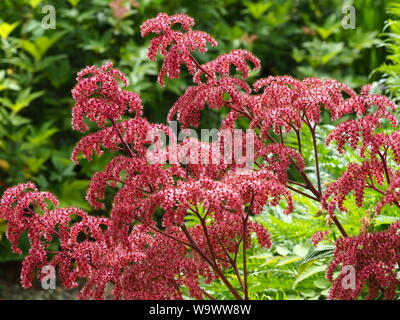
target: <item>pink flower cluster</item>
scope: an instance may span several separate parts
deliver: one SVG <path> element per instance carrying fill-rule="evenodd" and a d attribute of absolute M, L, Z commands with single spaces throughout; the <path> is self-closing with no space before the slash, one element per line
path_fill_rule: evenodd
<path fill-rule="evenodd" d="M 197 67 L 195 62 L 190 52 L 197 50 L 202 53 L 207 51 L 206 43 L 210 43 L 213 47 L 218 44 L 210 35 L 205 32 L 199 31 L 192 31 L 191 28 L 194 24 L 194 19 L 186 15 L 181 14 L 170 16 L 164 13 L 159 13 L 157 17 L 145 21 L 141 27 L 141 35 L 145 36 L 150 33 L 155 33 L 158 35 L 151 40 L 150 46 L 148 52 L 148 57 L 152 60 L 154 60 L 159 50 L 165 57 L 158 79 L 159 84 L 164 86 L 164 77 L 165 75 L 172 79 L 180 76 L 180 65 L 185 64 L 188 70 L 192 74 L 196 71 Z M 180 24 L 185 32 L 179 31 L 171 28 L 176 24 Z"/>
<path fill-rule="evenodd" d="M 333 140 L 337 141 L 338 152 L 343 153 L 345 144 L 349 144 L 351 148 L 359 151 L 362 163 L 351 163 L 341 177 L 331 184 L 327 189 L 322 199 L 323 206 L 332 214 L 337 207 L 342 211 L 346 211 L 342 203 L 350 192 L 354 191 L 356 198 L 356 202 L 359 207 L 363 206 L 364 193 L 367 188 L 372 189 L 384 196 L 375 208 L 378 214 L 386 203 L 400 207 L 399 203 L 400 199 L 396 192 L 398 171 L 393 164 L 400 165 L 400 135 L 398 131 L 390 130 L 385 132 L 382 127 L 386 120 L 395 129 L 399 123 L 393 112 L 397 107 L 387 98 L 382 96 L 369 94 L 370 86 L 364 86 L 361 96 L 353 96 L 340 105 L 335 118 L 347 113 L 354 113 L 359 117 L 345 121 L 339 124 L 328 136 L 326 140 L 327 145 Z M 386 183 L 387 187 L 385 192 L 384 188 Z M 331 202 L 326 200 L 331 197 Z"/>
<path fill-rule="evenodd" d="M 255 98 L 250 108 L 254 115 L 251 127 L 259 126 L 263 133 L 267 133 L 272 127 L 278 134 L 280 130 L 287 132 L 294 130 L 299 130 L 303 124 L 313 127 L 320 122 L 322 106 L 330 111 L 333 119 L 337 113 L 337 107 L 345 101 L 343 94 L 345 93 L 351 96 L 356 96 L 355 92 L 347 86 L 334 80 L 324 80 L 316 78 L 307 78 L 301 81 L 289 76 L 270 76 L 270 77 L 258 80 L 254 84 L 254 90 L 259 91 L 263 88 L 263 93 Z"/>
<path fill-rule="evenodd" d="M 181 298 L 180 286 L 187 285 L 196 297 L 202 296 L 197 279 L 200 275 L 209 281 L 214 278 L 205 265 L 199 258 L 188 256 L 185 246 L 158 234 L 152 236 L 149 229 L 143 225 L 137 225 L 129 232 L 124 233 L 124 238 L 120 238 L 112 231 L 113 219 L 91 216 L 79 209 L 73 208 L 49 209 L 47 199 L 55 205 L 58 201 L 53 194 L 38 191 L 31 182 L 8 189 L 4 194 L 0 205 L 8 222 L 7 235 L 17 253 L 21 253 L 18 244 L 20 235 L 27 230 L 31 246 L 28 255 L 24 260 L 21 273 L 21 281 L 25 288 L 30 287 L 36 271 L 38 277 L 43 276 L 40 272 L 42 267 L 48 265 L 57 266 L 59 275 L 66 288 L 76 287 L 78 279 L 87 279 L 79 296 L 84 299 L 91 298 L 102 299 L 108 282 L 113 284 L 113 296 L 117 299 L 172 299 Z M 60 242 L 59 251 L 53 252 L 48 250 L 55 237 Z"/>
<path fill-rule="evenodd" d="M 73 114 L 72 125 L 74 129 L 83 132 L 89 129 L 88 125 L 83 121 L 86 116 L 92 121 L 97 123 L 100 127 L 104 127 L 106 120 L 118 120 L 128 109 L 130 113 L 134 112 L 138 115 L 142 115 L 142 108 L 140 96 L 133 92 L 122 90 L 119 85 L 119 81 L 128 87 L 128 80 L 122 72 L 114 68 L 112 63 L 110 62 L 100 67 L 93 66 L 87 67 L 79 72 L 77 79 L 78 83 L 71 92 L 75 102 L 73 109 Z"/>
<path fill-rule="evenodd" d="M 342 176 L 330 185 L 325 192 L 322 199 L 322 205 L 327 209 L 329 214 L 333 215 L 336 208 L 340 209 L 342 211 L 347 212 L 347 209 L 343 205 L 343 203 L 350 192 L 354 191 L 357 206 L 362 208 L 365 189 L 369 187 L 375 187 L 374 182 L 375 180 L 380 185 L 384 184 L 385 175 L 382 163 L 376 160 L 369 160 L 371 161 L 366 161 L 361 164 L 353 163 L 349 164 L 347 169 Z"/>

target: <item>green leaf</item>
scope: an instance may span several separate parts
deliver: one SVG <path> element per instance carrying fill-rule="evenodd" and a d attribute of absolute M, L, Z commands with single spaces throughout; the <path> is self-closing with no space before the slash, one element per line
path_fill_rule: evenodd
<path fill-rule="evenodd" d="M 307 254 L 309 250 L 309 247 L 305 245 L 301 244 L 296 244 L 293 248 L 293 252 L 298 256 L 302 258 L 304 258 Z"/>
<path fill-rule="evenodd" d="M 311 289 L 302 289 L 301 291 L 300 289 L 300 293 L 304 296 L 308 298 L 311 298 L 315 296 L 316 294 L 317 293 L 313 290 Z"/>
<path fill-rule="evenodd" d="M 255 19 L 259 19 L 273 4 L 273 2 L 253 2 L 247 1 L 244 3 L 246 6 L 248 11 Z"/>
<path fill-rule="evenodd" d="M 316 248 L 312 247 L 304 258 L 302 262 L 302 264 L 309 262 L 313 260 L 322 259 L 322 258 L 331 257 L 333 254 L 335 247 L 335 246 L 331 245 L 333 246 L 321 246 Z"/>
<path fill-rule="evenodd" d="M 32 55 L 37 62 L 41 60 L 43 56 L 53 44 L 54 44 L 66 33 L 64 32 L 59 32 L 50 38 L 45 36 L 40 37 L 36 38 L 32 43 L 32 41 L 24 40 L 25 39 L 20 40 L 20 42 L 22 49 Z"/>
<path fill-rule="evenodd" d="M 287 295 L 287 300 L 303 300 L 302 297 L 294 295 Z"/>
<path fill-rule="evenodd" d="M 398 217 L 389 216 L 385 215 L 380 215 L 376 217 L 374 222 L 376 225 L 385 224 L 392 224 L 398 221 L 399 221 L 400 218 Z"/>
<path fill-rule="evenodd" d="M 313 281 L 314 286 L 320 289 L 325 289 L 329 287 L 330 285 L 329 281 L 323 278 L 319 279 L 317 279 Z"/>
<path fill-rule="evenodd" d="M 312 28 L 316 30 L 323 40 L 327 39 L 329 36 L 340 31 L 341 24 L 341 20 L 337 21 L 336 16 L 334 15 L 330 15 L 326 20 L 323 26 L 320 26 L 313 23 L 311 23 Z"/>
<path fill-rule="evenodd" d="M 0 219 L 0 233 L 2 233 L 6 232 L 7 226 L 6 222 L 5 221 L 1 221 Z"/>
<path fill-rule="evenodd" d="M 281 246 L 276 246 L 276 252 L 281 255 L 284 256 L 288 255 L 290 252 L 290 250 L 285 247 Z"/>
<path fill-rule="evenodd" d="M 301 257 L 290 255 L 292 256 L 286 256 L 281 259 L 280 260 L 277 264 L 277 266 L 282 266 L 296 262 L 302 260 L 302 258 Z"/>
<path fill-rule="evenodd" d="M 28 137 L 29 142 L 34 146 L 40 146 L 46 143 L 52 135 L 58 132 L 60 130 L 57 128 L 48 128 L 50 129 L 42 130 L 39 132 L 34 136 L 32 136 Z"/>
<path fill-rule="evenodd" d="M 28 1 L 30 5 L 34 10 L 37 6 L 38 6 L 41 1 L 42 0 L 30 0 Z"/>
<path fill-rule="evenodd" d="M 75 7 L 76 6 L 79 4 L 80 0 L 68 0 L 68 1 L 71 5 Z"/>
<path fill-rule="evenodd" d="M 68 206 L 75 207 L 79 207 L 85 210 L 91 209 L 85 200 L 85 195 L 89 184 L 89 180 L 74 180 L 72 181 L 65 181 L 62 185 L 61 193 L 60 198 L 60 207 L 64 207 Z"/>
<path fill-rule="evenodd" d="M 262 264 L 259 268 L 261 268 L 268 265 L 274 264 L 279 261 L 282 257 L 283 256 L 276 256 L 274 257 L 273 257 L 269 259 L 266 260 L 266 262 Z"/>
<path fill-rule="evenodd" d="M 7 90 L 12 90 L 16 91 L 20 90 L 20 86 L 16 80 L 8 78 L 5 77 L 5 70 L 0 70 L 0 91 Z"/>
<path fill-rule="evenodd" d="M 41 157 L 36 157 L 28 156 L 30 157 L 25 156 L 21 156 L 21 158 L 24 162 L 29 168 L 29 169 L 33 174 L 37 174 L 42 167 L 42 166 L 48 159 L 50 155 L 49 153 L 42 153 L 45 155 Z"/>
<path fill-rule="evenodd" d="M 6 107 L 10 108 L 13 112 L 15 114 L 16 114 L 24 108 L 28 106 L 30 102 L 42 95 L 45 91 L 40 91 L 32 93 L 30 93 L 30 89 L 29 88 L 20 92 L 15 102 L 13 103 L 10 99 L 6 98 L 0 98 L 0 103 Z"/>
<path fill-rule="evenodd" d="M 15 22 L 11 24 L 9 24 L 5 22 L 4 21 L 1 25 L 0 23 L 0 37 L 3 39 L 7 39 L 8 37 L 11 33 L 19 24 L 19 22 Z"/>

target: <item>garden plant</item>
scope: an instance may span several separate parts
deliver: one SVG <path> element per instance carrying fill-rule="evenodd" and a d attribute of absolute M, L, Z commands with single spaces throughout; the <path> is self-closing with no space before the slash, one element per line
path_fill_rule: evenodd
<path fill-rule="evenodd" d="M 385 96 L 374 94 L 370 85 L 364 86 L 358 94 L 346 84 L 333 80 L 310 77 L 299 80 L 290 76 L 271 76 L 249 82 L 249 75 L 261 68 L 261 61 L 247 49 L 234 49 L 204 64 L 197 57 L 218 44 L 207 32 L 193 30 L 194 19 L 188 15 L 159 13 L 156 17 L 145 21 L 141 27 L 141 36 L 153 35 L 147 57 L 154 61 L 160 52 L 164 60 L 157 80 L 162 87 L 166 78 L 178 79 L 183 65 L 192 77 L 192 83 L 170 109 L 167 120 L 171 123 L 176 119 L 182 130 L 180 134 L 169 125 L 149 122 L 144 115 L 141 96 L 124 88 L 129 85 L 127 77 L 110 62 L 97 66 L 89 66 L 79 72 L 72 93 L 75 102 L 72 112 L 72 129 L 86 134 L 77 144 L 72 154 L 75 164 L 106 152 L 112 156 L 104 169 L 93 174 L 85 199 L 101 215 L 92 215 L 79 208 L 68 207 L 58 208 L 58 200 L 52 193 L 41 191 L 30 181 L 5 190 L 0 203 L 0 218 L 7 221 L 7 236 L 15 252 L 22 253 L 18 246 L 21 235 L 27 233 L 31 247 L 22 264 L 21 279 L 23 287 L 30 287 L 35 277 L 42 278 L 41 268 L 49 265 L 56 267 L 58 276 L 66 288 L 82 286 L 79 297 L 85 299 L 102 299 L 108 297 L 108 287 L 114 299 L 218 299 L 209 290 L 211 283 L 221 283 L 233 299 L 248 299 L 252 296 L 249 254 L 254 248 L 271 248 L 272 236 L 258 218 L 268 208 L 282 208 L 283 214 L 290 215 L 296 208 L 299 196 L 318 209 L 317 216 L 324 216 L 329 227 L 314 234 L 311 240 L 318 250 L 308 253 L 309 260 L 329 250 L 319 244 L 328 242 L 333 253 L 326 271 L 330 286 L 328 299 L 382 298 L 395 300 L 399 286 L 400 223 L 382 224 L 375 228 L 373 221 L 383 212 L 400 212 L 400 135 L 395 104 Z M 225 116 L 214 140 L 205 141 L 189 136 L 190 128 L 197 128 L 204 113 L 214 111 L 206 109 L 221 109 Z M 340 175 L 328 179 L 330 160 L 335 152 L 345 159 L 351 159 Z M 358 231 L 350 233 L 343 217 L 354 215 L 357 210 L 364 212 Z"/>

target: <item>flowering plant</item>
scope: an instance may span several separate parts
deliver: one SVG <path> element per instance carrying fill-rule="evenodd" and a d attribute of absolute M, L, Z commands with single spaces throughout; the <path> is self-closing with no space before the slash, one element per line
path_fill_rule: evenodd
<path fill-rule="evenodd" d="M 103 299 L 108 284 L 112 285 L 114 299 L 182 299 L 184 287 L 193 298 L 214 298 L 204 288 L 204 284 L 220 279 L 235 299 L 249 299 L 249 291 L 246 253 L 257 241 L 260 247 L 271 247 L 271 238 L 267 230 L 253 219 L 266 206 L 285 205 L 285 214 L 290 214 L 296 207 L 291 193 L 297 193 L 319 203 L 341 234 L 327 276 L 333 284 L 330 293 L 332 299 L 353 299 L 359 296 L 364 287 L 369 287 L 369 297 L 374 298 L 381 292 L 388 298 L 394 298 L 399 283 L 396 274 L 398 268 L 400 238 L 398 222 L 380 233 L 370 233 L 366 227 L 360 235 L 350 237 L 337 217 L 337 211 L 347 211 L 343 202 L 354 191 L 359 208 L 363 205 L 364 191 L 369 188 L 381 196 L 374 213 L 378 215 L 384 206 L 400 207 L 400 136 L 394 111 L 396 107 L 387 97 L 371 94 L 369 85 L 358 94 L 344 84 L 331 80 L 308 78 L 301 81 L 289 76 L 278 76 L 259 79 L 252 86 L 246 81 L 251 71 L 260 68 L 260 60 L 247 50 L 233 50 L 205 64 L 200 64 L 193 55 L 194 50 L 204 54 L 208 44 L 215 47 L 217 43 L 208 33 L 192 30 L 195 21 L 184 13 L 171 16 L 161 13 L 141 25 L 142 37 L 155 32 L 147 56 L 154 61 L 159 52 L 165 57 L 158 78 L 160 85 L 165 86 L 164 78 L 179 78 L 182 64 L 193 77 L 193 83 L 171 108 L 167 120 L 177 119 L 183 129 L 198 126 L 201 112 L 206 106 L 212 109 L 225 108 L 229 112 L 223 121 L 216 141 L 203 141 L 189 137 L 177 143 L 176 132 L 166 125 L 150 123 L 143 115 L 141 99 L 138 94 L 122 89 L 128 85 L 127 77 L 110 63 L 88 67 L 78 73 L 77 83 L 72 92 L 74 100 L 72 127 L 83 133 L 89 131 L 88 120 L 97 125 L 100 129 L 83 137 L 73 151 L 72 160 L 78 164 L 80 155 L 89 160 L 107 150 L 116 154 L 103 170 L 93 176 L 85 199 L 94 209 L 110 211 L 109 215 L 93 216 L 78 208 L 57 208 L 57 198 L 51 193 L 38 191 L 35 185 L 29 182 L 6 190 L 0 202 L 1 217 L 8 221 L 7 235 L 15 252 L 21 253 L 18 244 L 21 234 L 27 231 L 31 246 L 22 266 L 21 278 L 23 287 L 30 287 L 36 271 L 47 265 L 55 266 L 66 288 L 77 287 L 79 279 L 85 279 L 79 298 Z M 322 113 L 330 112 L 331 120 L 339 122 L 326 139 L 327 144 L 336 140 L 339 153 L 349 148 L 359 152 L 360 163 L 350 163 L 343 175 L 325 188 L 321 177 L 316 132 Z M 302 151 L 303 128 L 309 131 L 314 152 L 314 172 L 306 171 Z M 336 268 L 352 265 L 357 273 L 356 288 L 344 288 L 341 284 L 345 274 L 333 275 Z M 236 122 L 247 117 L 251 135 L 235 135 Z M 228 155 L 250 151 L 252 162 Z M 319 232 L 311 239 L 314 244 L 329 236 L 329 232 Z M 240 286 L 236 288 L 224 273 L 231 269 Z M 105 201 L 108 188 L 114 189 L 111 208 Z M 50 251 L 49 246 L 56 240 L 60 250 Z M 295 145 L 287 143 L 289 134 L 296 137 Z"/>

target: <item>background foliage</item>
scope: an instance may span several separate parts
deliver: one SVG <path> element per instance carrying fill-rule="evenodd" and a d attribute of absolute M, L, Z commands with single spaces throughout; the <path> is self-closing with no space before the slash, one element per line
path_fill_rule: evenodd
<path fill-rule="evenodd" d="M 196 18 L 196 29 L 208 31 L 219 42 L 219 46 L 210 50 L 206 57 L 211 59 L 234 48 L 245 48 L 255 53 L 263 62 L 260 76 L 289 74 L 300 78 L 311 76 L 336 79 L 356 88 L 373 80 L 385 84 L 391 95 L 398 98 L 400 54 L 400 5 L 390 5 L 389 1 L 359 0 L 354 1 L 332 0 L 200 0 L 196 1 L 130 0 L 67 0 L 53 1 L 30 0 L 1 0 L 0 8 L 0 194 L 7 187 L 28 180 L 34 181 L 40 189 L 52 191 L 61 199 L 61 206 L 77 206 L 90 211 L 84 198 L 90 175 L 102 167 L 105 159 L 74 166 L 69 158 L 73 147 L 80 136 L 70 129 L 72 100 L 70 92 L 75 83 L 76 72 L 87 65 L 100 64 L 109 59 L 129 77 L 131 90 L 140 93 L 144 102 L 146 115 L 151 121 L 163 122 L 170 107 L 187 86 L 185 78 L 168 82 L 164 89 L 154 83 L 160 66 L 146 58 L 147 42 L 139 35 L 139 27 L 144 20 L 162 11 L 169 14 L 184 12 Z M 250 258 L 252 299 L 322 299 L 326 297 L 329 284 L 323 277 L 327 262 L 322 259 L 304 261 L 311 247 L 310 238 L 315 231 L 328 229 L 318 209 L 305 198 L 298 198 L 299 205 L 292 216 L 284 217 L 279 210 L 267 209 L 261 220 L 270 231 L 275 244 L 272 250 L 255 250 Z M 331 165 L 323 170 L 323 177 L 328 181 L 339 175 L 348 161 L 328 148 L 323 160 Z M 56 29 L 44 30 L 41 25 L 44 14 L 40 11 L 47 3 L 56 7 Z M 356 7 L 356 29 L 343 29 L 341 23 L 343 17 L 342 8 L 347 3 Z M 355 214 L 344 217 L 355 235 L 358 231 L 360 218 L 366 213 L 355 209 Z M 0 240 L 0 262 L 17 259 L 10 252 L 6 241 Z M 202 126 L 217 127 L 221 114 L 209 113 Z M 228 298 L 222 286 L 214 284 L 210 291 L 220 298 Z M 0 222 L 0 239 L 7 225 Z M 326 132 L 320 132 L 319 140 L 322 144 Z M 329 256 L 329 243 L 325 245 L 326 252 Z M 384 217 L 396 219 L 385 212 Z M 386 49 L 390 54 L 385 63 Z M 368 78 L 374 68 L 378 71 Z M 388 222 L 382 217 L 382 224 Z"/>

